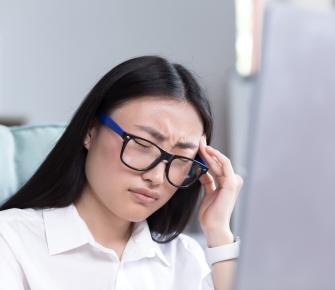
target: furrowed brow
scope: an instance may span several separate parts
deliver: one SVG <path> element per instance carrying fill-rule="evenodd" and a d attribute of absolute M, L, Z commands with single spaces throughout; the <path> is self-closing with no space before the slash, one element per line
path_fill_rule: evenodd
<path fill-rule="evenodd" d="M 178 147 L 182 149 L 194 149 L 198 147 L 193 143 L 189 142 L 177 142 L 175 145 L 175 147 Z"/>
<path fill-rule="evenodd" d="M 134 125 L 138 128 L 150 134 L 152 137 L 161 142 L 165 141 L 167 138 L 167 137 L 163 135 L 163 134 L 151 127 L 140 125 Z M 193 149 L 197 148 L 197 145 L 191 142 L 178 142 L 173 146 L 183 149 Z"/>
<path fill-rule="evenodd" d="M 135 126 L 143 131 L 147 132 L 148 133 L 153 137 L 159 141 L 162 142 L 166 140 L 168 138 L 162 134 L 158 131 L 154 129 L 151 127 L 140 125 L 135 125 Z"/>

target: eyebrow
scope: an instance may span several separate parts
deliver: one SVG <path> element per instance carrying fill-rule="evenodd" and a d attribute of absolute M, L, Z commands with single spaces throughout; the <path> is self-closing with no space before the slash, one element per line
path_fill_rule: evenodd
<path fill-rule="evenodd" d="M 165 141 L 167 138 L 167 137 L 163 135 L 163 134 L 151 127 L 147 126 L 139 125 L 134 125 L 138 128 L 150 134 L 152 137 L 161 142 Z M 197 145 L 191 142 L 180 142 L 178 141 L 174 146 L 174 147 L 178 147 L 182 149 L 193 149 L 197 148 Z"/>

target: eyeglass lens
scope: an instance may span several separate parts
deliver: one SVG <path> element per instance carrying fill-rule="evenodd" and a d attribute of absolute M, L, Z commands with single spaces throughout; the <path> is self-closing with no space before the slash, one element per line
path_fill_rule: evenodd
<path fill-rule="evenodd" d="M 133 137 L 128 141 L 126 146 L 124 149 L 122 157 L 123 161 L 129 166 L 134 168 L 138 170 L 145 170 L 157 160 L 161 155 L 160 149 L 153 144 L 145 140 Z M 193 183 L 200 176 L 202 171 L 200 166 L 192 160 L 178 157 L 172 160 L 169 167 L 168 172 L 168 179 L 173 185 L 178 187 L 182 186 L 185 187 Z"/>

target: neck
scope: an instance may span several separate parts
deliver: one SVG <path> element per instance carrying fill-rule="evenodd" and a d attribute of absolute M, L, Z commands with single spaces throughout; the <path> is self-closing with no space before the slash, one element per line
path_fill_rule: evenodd
<path fill-rule="evenodd" d="M 126 244 L 131 234 L 133 224 L 129 221 L 122 219 L 114 214 L 99 200 L 88 186 L 85 186 L 81 196 L 79 200 L 75 204 L 78 212 L 81 217 L 87 225 L 95 240 L 104 246 L 111 248 L 120 247 L 120 245 Z"/>

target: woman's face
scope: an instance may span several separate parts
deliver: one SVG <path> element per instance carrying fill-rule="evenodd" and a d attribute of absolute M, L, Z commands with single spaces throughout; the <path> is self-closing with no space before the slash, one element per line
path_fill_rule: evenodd
<path fill-rule="evenodd" d="M 165 174 L 165 162 L 161 162 L 151 170 L 143 172 L 133 170 L 122 163 L 120 159 L 120 154 L 123 142 L 122 138 L 108 127 L 102 125 L 92 128 L 85 141 L 85 146 L 88 151 L 85 168 L 87 180 L 86 191 L 97 199 L 112 213 L 122 219 L 133 222 L 142 221 L 165 204 L 173 195 L 178 190 L 167 181 Z M 199 115 L 190 103 L 162 97 L 142 97 L 130 101 L 115 109 L 110 115 L 126 132 L 149 140 L 156 144 L 169 153 L 194 158 L 199 148 L 200 140 L 203 134 L 203 125 Z M 153 198 L 145 197 L 147 195 L 155 196 Z M 179 145 L 187 142 L 187 146 Z"/>

